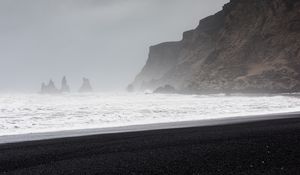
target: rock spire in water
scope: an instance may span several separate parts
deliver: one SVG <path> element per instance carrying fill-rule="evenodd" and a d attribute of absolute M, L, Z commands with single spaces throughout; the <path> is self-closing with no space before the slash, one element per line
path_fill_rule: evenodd
<path fill-rule="evenodd" d="M 92 92 L 93 90 L 93 89 L 89 80 L 90 79 L 84 78 L 83 77 L 83 82 L 81 88 L 80 86 L 79 92 L 83 93 L 88 92 Z"/>
<path fill-rule="evenodd" d="M 61 83 L 61 90 L 59 90 L 63 93 L 70 92 L 70 86 L 68 85 L 66 77 L 64 76 Z"/>
<path fill-rule="evenodd" d="M 42 83 L 41 89 L 41 93 L 44 94 L 56 94 L 60 92 L 56 87 L 52 79 L 51 78 L 49 82 L 47 86 L 45 83 Z"/>

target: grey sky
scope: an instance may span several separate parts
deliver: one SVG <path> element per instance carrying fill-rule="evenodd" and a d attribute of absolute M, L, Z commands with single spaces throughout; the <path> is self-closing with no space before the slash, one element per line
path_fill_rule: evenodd
<path fill-rule="evenodd" d="M 198 24 L 199 20 L 220 10 L 227 0 L 104 0 L 0 0 L 0 90 L 4 91 L 11 90 L 21 90 L 38 91 L 41 81 L 47 81 L 51 77 L 58 84 L 62 76 L 66 75 L 73 90 L 78 90 L 83 76 L 90 78 L 95 88 L 101 90 L 121 89 L 131 82 L 146 62 L 149 46 L 168 41 L 180 40 L 184 31 L 195 28 Z"/>

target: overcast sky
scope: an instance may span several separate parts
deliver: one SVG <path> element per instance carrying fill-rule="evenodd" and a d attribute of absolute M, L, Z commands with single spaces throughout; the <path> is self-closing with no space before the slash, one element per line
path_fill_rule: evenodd
<path fill-rule="evenodd" d="M 0 0 L 0 91 L 38 91 L 42 81 L 48 81 L 51 77 L 58 85 L 62 76 L 66 75 L 72 90 L 76 91 L 80 85 L 82 77 L 89 77 L 96 90 L 110 90 L 121 89 L 131 82 L 144 65 L 147 59 L 149 46 L 168 41 L 180 40 L 184 31 L 195 28 L 198 24 L 199 20 L 220 10 L 228 0 L 111 0 Z"/>

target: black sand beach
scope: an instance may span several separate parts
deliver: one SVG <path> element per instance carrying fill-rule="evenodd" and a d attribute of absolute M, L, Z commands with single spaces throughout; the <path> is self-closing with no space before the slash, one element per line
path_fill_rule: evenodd
<path fill-rule="evenodd" d="M 4 144 L 0 144 L 0 174 L 119 174 L 181 174 L 228 175 L 226 174 L 239 175 L 255 175 L 259 174 L 270 175 L 283 175 L 288 174 L 295 175 L 300 174 L 300 115 L 296 114 L 290 114 L 285 116 L 280 116 L 284 119 L 275 119 L 264 121 L 252 121 L 244 123 L 229 124 L 225 124 L 214 126 L 205 126 L 174 129 L 163 129 L 159 130 L 95 135 L 66 138 L 52 139 L 46 140 Z"/>

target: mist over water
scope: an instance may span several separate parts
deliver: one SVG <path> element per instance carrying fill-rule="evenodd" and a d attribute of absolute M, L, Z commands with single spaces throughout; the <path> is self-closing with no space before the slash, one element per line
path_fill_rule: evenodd
<path fill-rule="evenodd" d="M 99 93 L 54 95 L 24 94 L 0 94 L 0 136 L 20 134 L 70 130 L 78 129 L 99 128 L 155 123 L 213 119 L 222 118 L 252 115 L 299 111 L 300 109 L 300 98 L 291 96 L 256 96 L 250 97 L 242 96 L 208 95 L 178 95 L 146 94 L 138 93 L 134 94 L 120 93 Z"/>
<path fill-rule="evenodd" d="M 0 91 L 24 91 L 35 92 L 39 90 L 40 83 L 51 78 L 58 84 L 63 76 L 66 75 L 73 91 L 77 91 L 80 86 L 82 77 L 88 77 L 92 82 L 95 89 L 101 91 L 122 90 L 130 83 L 146 63 L 149 46 L 166 41 L 181 40 L 182 32 L 196 27 L 200 19 L 219 11 L 228 0 L 216 0 L 212 1 L 200 0 L 123 0 L 30 0 L 23 1 L 16 0 L 0 0 L 0 7 Z"/>
<path fill-rule="evenodd" d="M 201 19 L 213 14 L 221 9 L 229 0 L 216 0 L 212 1 L 200 0 L 142 0 L 51 0 L 46 1 L 34 0 L 19 1 L 15 0 L 1 0 L 0 5 L 0 128 L 0 136 L 8 135 L 82 129 L 121 126 L 167 122 L 172 122 L 198 120 L 206 120 L 229 117 L 299 111 L 300 99 L 295 96 L 255 96 L 251 97 L 241 96 L 207 95 L 183 95 L 175 94 L 171 95 L 134 93 L 130 94 L 123 92 L 141 70 L 147 60 L 149 47 L 162 42 L 180 40 L 183 32 L 195 28 Z M 39 94 L 42 81 L 47 84 L 51 78 L 58 90 L 63 76 L 65 76 L 72 93 L 51 95 Z M 81 86 L 83 76 L 89 79 L 94 93 L 77 93 Z"/>

